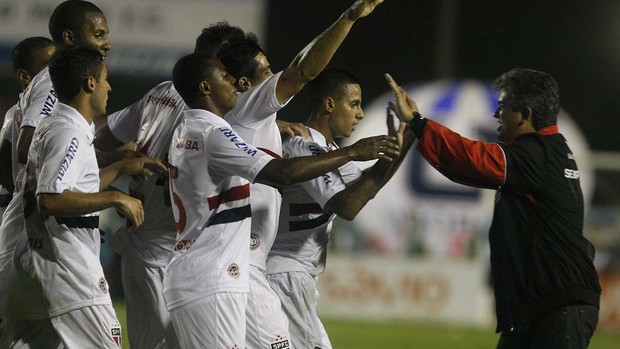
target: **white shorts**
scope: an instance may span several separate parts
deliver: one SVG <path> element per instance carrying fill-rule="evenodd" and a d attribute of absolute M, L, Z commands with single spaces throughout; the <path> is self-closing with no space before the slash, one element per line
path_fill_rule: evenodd
<path fill-rule="evenodd" d="M 121 329 L 112 305 L 95 305 L 74 310 L 58 316 L 42 320 L 4 320 L 2 324 L 4 328 L 1 341 L 0 348 L 27 348 L 31 349 L 40 348 L 93 349 L 116 349 L 121 348 Z"/>
<path fill-rule="evenodd" d="M 290 343 L 289 322 L 282 308 L 278 296 L 270 286 L 264 273 L 260 268 L 250 265 L 250 293 L 248 299 L 248 305 L 246 310 L 247 324 L 247 328 L 246 345 L 247 349 L 269 349 L 274 348 L 283 349 L 287 349 L 291 348 Z"/>
<path fill-rule="evenodd" d="M 175 349 L 180 348 L 176 334 L 169 313 L 166 309 L 163 294 L 163 277 L 166 268 L 145 265 L 141 259 L 135 256 L 123 256 L 121 264 L 122 272 L 122 281 L 126 305 L 126 329 L 131 349 Z"/>
<path fill-rule="evenodd" d="M 181 348 L 186 349 L 206 348 L 221 349 L 231 348 L 238 349 L 245 349 L 245 334 L 246 330 L 245 311 L 247 300 L 247 294 L 226 292 L 208 296 L 170 311 L 171 317 L 175 327 Z"/>
<path fill-rule="evenodd" d="M 296 349 L 331 349 L 332 347 L 326 331 L 317 314 L 317 309 L 318 291 L 316 287 L 316 279 L 308 273 L 300 272 L 291 272 L 287 273 L 281 273 L 269 274 L 267 277 L 271 286 L 280 299 L 282 304 L 282 308 L 290 321 L 290 331 L 293 347 Z"/>

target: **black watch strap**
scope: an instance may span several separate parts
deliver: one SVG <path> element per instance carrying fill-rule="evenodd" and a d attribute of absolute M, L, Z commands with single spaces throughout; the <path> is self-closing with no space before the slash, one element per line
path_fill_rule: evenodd
<path fill-rule="evenodd" d="M 421 138 L 423 133 L 423 131 L 427 121 L 427 119 L 422 116 L 419 112 L 415 111 L 413 114 L 413 119 L 409 122 L 408 126 L 411 130 L 416 136 L 417 138 Z"/>

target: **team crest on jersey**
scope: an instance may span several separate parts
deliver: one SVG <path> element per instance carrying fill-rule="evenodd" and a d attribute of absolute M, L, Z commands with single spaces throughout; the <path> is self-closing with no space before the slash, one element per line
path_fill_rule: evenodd
<path fill-rule="evenodd" d="M 122 343 L 121 328 L 120 324 L 117 320 L 111 327 L 110 329 L 112 338 L 117 346 L 120 348 L 122 347 Z"/>
<path fill-rule="evenodd" d="M 227 269 L 229 275 L 234 278 L 239 278 L 240 274 L 239 266 L 237 264 L 233 263 Z"/>
<path fill-rule="evenodd" d="M 276 342 L 272 342 L 270 345 L 271 349 L 290 349 L 290 344 L 288 339 L 282 339 L 279 335 L 276 339 Z"/>
<path fill-rule="evenodd" d="M 260 243 L 260 238 L 258 235 L 252 234 L 250 236 L 250 248 L 251 250 L 255 250 L 259 247 Z"/>
<path fill-rule="evenodd" d="M 108 289 L 108 286 L 106 281 L 105 278 L 101 278 L 99 281 L 98 285 L 101 292 L 103 293 L 107 293 Z"/>

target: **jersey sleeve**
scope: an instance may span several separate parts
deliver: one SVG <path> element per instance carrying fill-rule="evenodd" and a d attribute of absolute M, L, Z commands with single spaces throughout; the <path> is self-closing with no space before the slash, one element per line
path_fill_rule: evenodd
<path fill-rule="evenodd" d="M 36 128 L 42 117 L 45 117 L 50 115 L 57 101 L 56 93 L 52 85 L 47 68 L 39 73 L 31 83 L 33 84 L 31 92 L 25 96 L 29 99 L 28 103 L 25 103 L 26 107 L 23 112 L 23 117 L 20 128 L 26 126 Z"/>
<path fill-rule="evenodd" d="M 250 128 L 255 127 L 263 122 L 269 117 L 287 105 L 290 99 L 283 103 L 279 103 L 276 96 L 276 92 L 277 84 L 282 72 L 278 72 L 262 83 L 243 93 L 238 96 L 236 107 L 228 113 L 226 118 L 233 124 L 238 124 Z"/>
<path fill-rule="evenodd" d="M 213 177 L 218 176 L 224 177 L 233 176 L 239 176 L 244 178 L 253 183 L 258 174 L 268 162 L 275 158 L 247 143 L 230 127 L 224 126 L 216 127 L 216 128 L 206 136 L 205 141 L 208 167 Z"/>
<path fill-rule="evenodd" d="M 331 171 L 311 180 L 299 183 L 299 184 L 310 197 L 323 208 L 332 196 L 346 188 L 345 180 L 343 178 L 343 173 L 348 173 L 348 171 L 340 171 L 347 169 L 349 165 L 357 167 L 350 163 L 348 163 L 338 169 Z M 322 153 L 326 153 L 326 150 L 314 141 L 304 139 L 299 136 L 286 139 L 283 144 L 283 154 L 288 157 L 314 156 Z"/>
<path fill-rule="evenodd" d="M 147 95 L 133 104 L 121 110 L 109 115 L 107 119 L 109 129 L 118 140 L 124 143 L 127 143 L 138 140 L 137 139 L 146 102 Z"/>
<path fill-rule="evenodd" d="M 421 155 L 436 169 L 452 181 L 466 185 L 484 188 L 496 188 L 505 182 L 506 174 L 506 158 L 502 147 L 496 143 L 487 143 L 480 141 L 472 141 L 431 120 L 428 120 L 417 148 Z"/>
<path fill-rule="evenodd" d="M 16 109 L 16 105 L 13 105 L 6 113 L 2 127 L 0 131 L 0 141 L 6 140 L 7 141 L 12 142 L 12 125 L 14 118 L 14 114 Z"/>
<path fill-rule="evenodd" d="M 77 182 L 83 177 L 83 170 L 88 167 L 87 162 L 89 156 L 93 155 L 91 148 L 91 142 L 80 133 L 77 129 L 66 127 L 45 136 L 45 139 L 41 145 L 31 147 L 31 151 L 35 151 L 35 156 L 43 162 L 36 165 L 41 168 L 37 172 L 37 185 L 36 194 L 47 193 L 61 193 L 65 190 L 72 190 Z"/>

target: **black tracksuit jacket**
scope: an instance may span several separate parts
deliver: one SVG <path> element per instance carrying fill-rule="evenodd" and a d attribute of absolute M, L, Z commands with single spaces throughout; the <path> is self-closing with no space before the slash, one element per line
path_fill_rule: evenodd
<path fill-rule="evenodd" d="M 594 256 L 594 247 L 583 235 L 584 206 L 577 166 L 571 151 L 555 125 L 543 129 L 536 133 L 521 135 L 509 144 L 472 141 L 430 120 L 418 119 L 411 124 L 411 128 L 419 139 L 418 150 L 431 165 L 451 180 L 466 185 L 497 190 L 493 218 L 489 234 L 491 254 L 491 267 L 496 304 L 497 332 L 526 327 L 543 314 L 569 304 L 590 304 L 598 307 L 601 289 L 593 262 Z"/>

